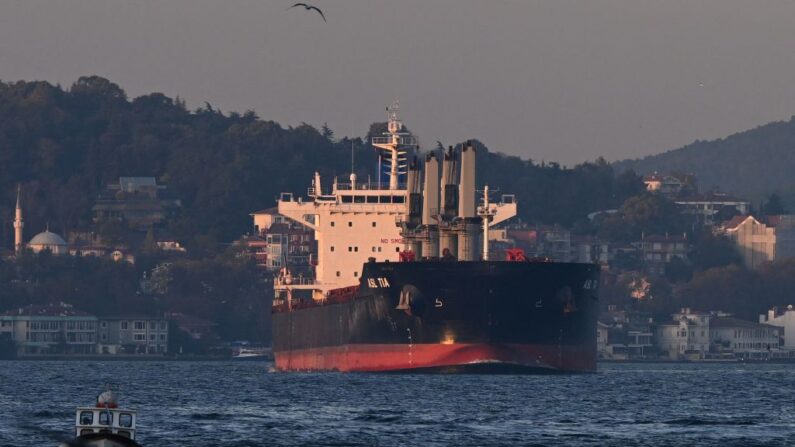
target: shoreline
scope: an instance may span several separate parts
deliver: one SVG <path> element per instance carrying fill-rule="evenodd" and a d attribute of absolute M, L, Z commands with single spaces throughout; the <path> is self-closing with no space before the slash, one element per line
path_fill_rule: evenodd
<path fill-rule="evenodd" d="M 241 360 L 230 357 L 222 356 L 165 356 L 143 355 L 37 355 L 33 356 L 29 355 L 12 358 L 0 358 L 0 361 L 129 361 L 182 362 L 205 361 L 213 361 L 220 362 L 224 361 L 245 362 L 269 362 L 273 359 L 265 358 L 254 360 Z"/>

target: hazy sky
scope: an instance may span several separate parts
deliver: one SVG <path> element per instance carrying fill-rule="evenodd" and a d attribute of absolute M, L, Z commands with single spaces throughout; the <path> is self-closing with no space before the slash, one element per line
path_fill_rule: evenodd
<path fill-rule="evenodd" d="M 400 100 L 403 119 L 425 146 L 479 138 L 493 150 L 570 164 L 604 155 L 608 160 L 641 156 L 681 146 L 696 139 L 712 139 L 795 114 L 795 2 L 707 0 L 689 1 L 463 1 L 459 0 L 389 1 L 314 0 L 326 13 L 328 24 L 312 12 L 288 8 L 294 1 L 242 0 L 0 0 L 0 80 L 39 79 L 70 86 L 80 75 L 97 74 L 117 82 L 131 97 L 155 91 L 186 99 L 191 108 L 207 102 L 225 111 L 254 109 L 261 117 L 294 126 L 303 121 L 319 127 L 325 121 L 339 135 L 363 135 L 371 122 L 385 119 L 384 109 L 395 97 Z"/>

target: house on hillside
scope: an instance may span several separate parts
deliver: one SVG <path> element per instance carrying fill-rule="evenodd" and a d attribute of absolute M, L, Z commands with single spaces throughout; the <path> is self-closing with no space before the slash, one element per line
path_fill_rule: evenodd
<path fill-rule="evenodd" d="M 767 262 L 789 258 L 795 256 L 795 215 L 780 215 L 758 218 L 751 215 L 737 216 L 719 226 L 718 232 L 727 236 L 734 242 L 742 256 L 744 264 L 750 268 L 756 268 Z"/>
<path fill-rule="evenodd" d="M 694 217 L 696 221 L 705 226 L 711 226 L 721 222 L 722 216 L 726 215 L 723 219 L 727 218 L 732 214 L 738 213 L 745 216 L 750 210 L 750 202 L 743 200 L 722 192 L 713 191 L 702 194 L 695 194 L 683 197 L 677 198 L 675 202 L 685 214 L 688 214 Z"/>
<path fill-rule="evenodd" d="M 130 228 L 144 230 L 160 224 L 181 207 L 181 201 L 171 195 L 164 185 L 159 185 L 154 177 L 120 177 L 118 184 L 110 184 L 99 194 L 92 209 L 93 219 L 95 223 L 112 220 L 125 222 Z"/>

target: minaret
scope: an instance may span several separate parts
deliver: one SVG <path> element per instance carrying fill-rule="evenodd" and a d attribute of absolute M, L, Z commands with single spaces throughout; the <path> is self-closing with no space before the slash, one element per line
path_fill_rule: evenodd
<path fill-rule="evenodd" d="M 23 229 L 24 225 L 22 217 L 22 212 L 20 200 L 21 191 L 21 187 L 22 186 L 18 185 L 18 190 L 14 223 L 13 224 L 15 231 L 15 253 L 19 253 L 24 248 L 23 235 Z"/>

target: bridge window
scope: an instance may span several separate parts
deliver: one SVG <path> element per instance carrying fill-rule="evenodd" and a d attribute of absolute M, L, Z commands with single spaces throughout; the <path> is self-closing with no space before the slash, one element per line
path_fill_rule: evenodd
<path fill-rule="evenodd" d="M 354 203 L 365 203 L 365 196 L 354 196 Z"/>
<path fill-rule="evenodd" d="M 404 203 L 405 201 L 405 197 L 403 196 L 393 196 L 393 200 L 392 203 Z"/>
<path fill-rule="evenodd" d="M 400 247 L 398 246 L 399 247 L 394 247 L 396 248 L 396 252 L 400 252 Z"/>
<path fill-rule="evenodd" d="M 380 203 L 391 203 L 391 196 L 379 196 L 379 199 Z"/>
<path fill-rule="evenodd" d="M 333 221 L 331 221 L 330 225 L 331 227 L 335 227 L 335 222 Z"/>
<path fill-rule="evenodd" d="M 331 252 L 334 252 L 334 246 L 331 246 L 330 249 Z"/>
<path fill-rule="evenodd" d="M 358 252 L 358 246 L 357 246 L 355 247 L 354 248 L 354 252 Z"/>
<path fill-rule="evenodd" d="M 99 413 L 99 424 L 102 425 L 111 425 L 112 423 L 112 413 L 105 411 L 103 411 Z"/>
<path fill-rule="evenodd" d="M 353 196 L 350 196 L 346 195 L 341 197 L 342 201 L 342 203 L 352 203 L 353 201 Z"/>
<path fill-rule="evenodd" d="M 352 227 L 352 221 L 349 221 L 348 224 L 349 227 Z"/>
<path fill-rule="evenodd" d="M 354 273 L 354 277 L 358 277 L 358 272 L 355 271 Z"/>
<path fill-rule="evenodd" d="M 93 425 L 93 412 L 91 411 L 82 411 L 80 414 L 80 425 Z"/>
<path fill-rule="evenodd" d="M 336 274 L 337 277 L 340 277 L 340 271 L 337 271 Z"/>
<path fill-rule="evenodd" d="M 132 427 L 132 415 L 129 413 L 120 413 L 119 416 L 119 426 L 123 427 L 128 428 Z"/>
<path fill-rule="evenodd" d="M 366 198 L 366 202 L 369 203 L 378 203 L 378 197 L 376 196 L 367 196 Z"/>
<path fill-rule="evenodd" d="M 131 438 L 131 433 L 128 431 L 124 430 L 120 430 L 116 433 L 119 435 L 126 438 Z"/>
<path fill-rule="evenodd" d="M 376 223 L 374 220 L 372 223 L 372 227 L 376 227 Z"/>
<path fill-rule="evenodd" d="M 349 252 L 352 252 L 353 251 L 353 247 L 351 246 L 349 246 L 348 249 Z"/>

